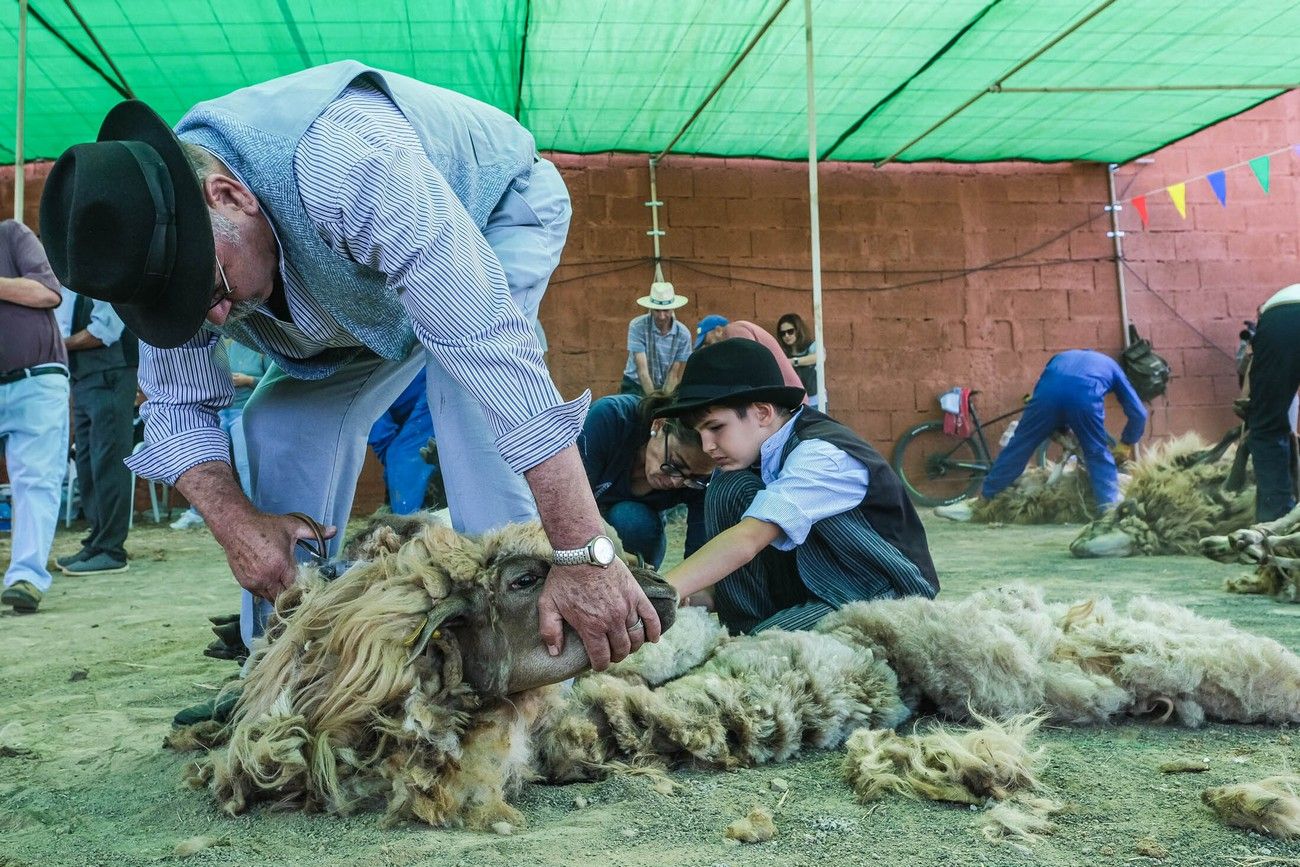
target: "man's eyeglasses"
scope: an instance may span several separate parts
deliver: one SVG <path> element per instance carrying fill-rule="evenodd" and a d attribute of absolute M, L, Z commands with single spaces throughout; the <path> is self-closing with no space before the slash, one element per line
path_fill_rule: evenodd
<path fill-rule="evenodd" d="M 796 334 L 796 330 L 793 328 L 783 328 L 779 330 L 779 334 L 782 336 L 792 335 Z"/>
<path fill-rule="evenodd" d="M 210 303 L 209 310 L 213 309 L 231 296 L 232 292 L 222 266 L 220 260 L 216 259 L 217 267 L 224 289 L 214 288 L 214 292 Z"/>
<path fill-rule="evenodd" d="M 683 480 L 683 487 L 695 490 L 703 490 L 707 488 L 708 480 L 699 478 L 693 475 L 689 468 L 681 466 L 671 459 L 671 435 L 669 430 L 666 426 L 664 430 L 665 440 L 665 460 L 660 466 L 660 471 L 671 478 Z"/>

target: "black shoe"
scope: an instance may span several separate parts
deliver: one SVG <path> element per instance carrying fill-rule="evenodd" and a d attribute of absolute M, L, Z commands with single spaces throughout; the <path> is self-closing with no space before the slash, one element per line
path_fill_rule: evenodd
<path fill-rule="evenodd" d="M 74 554 L 56 558 L 55 563 L 61 569 L 83 560 L 89 559 L 94 553 L 93 549 L 83 544 L 82 548 Z"/>
<path fill-rule="evenodd" d="M 224 724 L 228 722 L 242 691 L 242 687 L 228 692 L 221 692 L 209 699 L 181 710 L 173 717 L 173 726 L 188 726 L 207 721 L 212 721 Z"/>

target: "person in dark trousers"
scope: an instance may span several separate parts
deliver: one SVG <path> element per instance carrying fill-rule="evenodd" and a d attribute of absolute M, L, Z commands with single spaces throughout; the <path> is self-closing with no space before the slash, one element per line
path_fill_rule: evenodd
<path fill-rule="evenodd" d="M 1122 455 L 1128 455 L 1144 433 L 1148 414 L 1132 385 L 1114 359 L 1093 350 L 1069 350 L 1052 357 L 1040 377 L 1011 440 L 998 456 L 983 484 L 980 496 L 990 500 L 1011 485 L 1023 472 L 1032 453 L 1056 431 L 1064 428 L 1072 432 L 1079 443 L 1098 510 L 1105 512 L 1120 500 L 1117 465 L 1105 426 L 1104 400 L 1107 394 L 1115 393 L 1127 418 L 1117 451 Z M 936 508 L 937 515 L 959 521 L 970 520 L 974 499 Z"/>
<path fill-rule="evenodd" d="M 1288 413 L 1300 385 L 1300 284 L 1294 284 L 1277 292 L 1261 306 L 1257 329 L 1253 341 L 1253 357 L 1249 373 L 1249 404 L 1246 418 L 1247 442 L 1256 478 L 1256 520 L 1269 521 L 1282 517 L 1296 505 L 1291 454 L 1293 426 Z"/>
<path fill-rule="evenodd" d="M 687 530 L 683 556 L 689 556 L 704 543 L 704 503 L 706 483 L 714 468 L 713 462 L 701 449 L 699 435 L 676 419 L 652 419 L 655 408 L 671 402 L 666 394 L 659 391 L 644 400 L 633 395 L 608 396 L 592 403 L 577 444 L 599 509 L 607 522 L 617 531 L 625 549 L 659 569 L 667 550 L 665 527 L 666 512 L 679 504 L 687 506 Z"/>
<path fill-rule="evenodd" d="M 374 424 L 368 437 L 368 443 L 383 466 L 388 505 L 394 514 L 410 514 L 424 507 L 431 479 L 438 468 L 422 456 L 422 450 L 435 433 L 427 399 L 426 370 L 421 369 L 402 393 Z M 441 508 L 446 503 L 432 503 L 432 508 Z"/>
<path fill-rule="evenodd" d="M 0 594 L 0 603 L 20 613 L 35 613 L 53 581 L 47 563 L 57 524 L 61 484 L 66 474 L 68 443 L 68 383 L 67 356 L 54 313 L 61 300 L 61 287 L 35 234 L 19 221 L 0 221 L 0 455 L 4 459 L 12 494 L 12 551 L 4 572 L 4 587 Z"/>
<path fill-rule="evenodd" d="M 66 575 L 91 575 L 127 571 L 128 564 L 125 546 L 133 502 L 131 471 L 124 462 L 132 453 L 134 408 L 137 385 L 138 347 L 135 339 L 108 303 L 78 295 L 75 301 L 70 335 L 66 340 L 70 369 L 77 476 L 83 512 L 90 526 L 79 551 L 55 561 Z"/>
<path fill-rule="evenodd" d="M 940 589 L 923 526 L 898 477 L 874 448 L 842 424 L 802 404 L 804 389 L 785 385 L 775 357 L 761 345 L 751 340 L 733 339 L 703 347 L 690 357 L 674 402 L 656 412 L 659 417 L 678 417 L 700 433 L 703 448 L 721 472 L 708 485 L 705 507 L 707 544 L 665 576 L 684 599 L 711 587 L 718 618 L 733 632 L 754 633 L 768 628 L 805 629 L 848 602 L 919 595 L 932 599 Z"/>

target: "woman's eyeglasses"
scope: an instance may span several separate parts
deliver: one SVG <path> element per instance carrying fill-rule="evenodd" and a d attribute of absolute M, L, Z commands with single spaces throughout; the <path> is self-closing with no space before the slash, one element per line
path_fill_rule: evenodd
<path fill-rule="evenodd" d="M 781 336 L 785 336 L 792 335 L 796 334 L 796 330 L 792 328 L 783 328 L 778 330 Z"/>
<path fill-rule="evenodd" d="M 669 430 L 666 426 L 664 430 L 665 440 L 665 460 L 660 466 L 660 471 L 671 478 L 683 480 L 683 487 L 695 490 L 703 490 L 707 488 L 708 480 L 693 475 L 688 467 L 684 467 L 671 460 L 671 435 Z"/>

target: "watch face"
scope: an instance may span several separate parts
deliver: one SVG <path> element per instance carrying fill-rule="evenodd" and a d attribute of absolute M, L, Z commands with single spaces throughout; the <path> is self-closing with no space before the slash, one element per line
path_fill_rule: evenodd
<path fill-rule="evenodd" d="M 594 539 L 591 544 L 591 550 L 592 556 L 596 563 L 603 565 L 608 565 L 613 562 L 616 556 L 615 548 L 611 540 L 603 535 Z"/>

